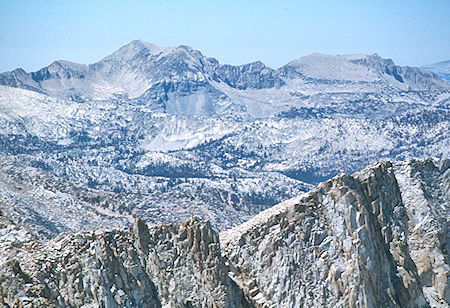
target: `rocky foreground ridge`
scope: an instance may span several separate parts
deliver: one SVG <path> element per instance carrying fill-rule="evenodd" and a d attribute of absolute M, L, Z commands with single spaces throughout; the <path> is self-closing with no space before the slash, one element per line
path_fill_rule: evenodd
<path fill-rule="evenodd" d="M 208 222 L 193 218 L 180 223 L 150 227 L 140 219 L 128 230 L 94 231 L 62 235 L 46 244 L 41 243 L 23 226 L 14 223 L 2 214 L 0 218 L 0 306 L 9 307 L 298 307 L 448 307 L 450 303 L 450 290 L 449 281 L 450 161 L 427 159 L 400 163 L 380 162 L 352 175 L 342 174 L 318 186 L 310 192 L 277 205 L 259 214 L 249 221 L 219 235 Z"/>

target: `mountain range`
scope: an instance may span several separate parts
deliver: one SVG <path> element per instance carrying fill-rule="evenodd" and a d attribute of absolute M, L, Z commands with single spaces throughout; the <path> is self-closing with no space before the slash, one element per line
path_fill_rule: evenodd
<path fill-rule="evenodd" d="M 0 84 L 34 91 L 52 96 L 80 101 L 122 99 L 144 104 L 155 110 L 172 114 L 201 115 L 224 114 L 238 111 L 256 117 L 263 117 L 278 112 L 285 111 L 287 106 L 292 107 L 300 104 L 297 96 L 292 97 L 293 91 L 298 95 L 311 95 L 332 90 L 336 92 L 405 91 L 447 90 L 449 86 L 433 73 L 415 68 L 396 66 L 392 60 L 383 59 L 376 54 L 368 56 L 364 55 L 334 56 L 314 54 L 295 60 L 276 70 L 269 68 L 260 62 L 256 62 L 238 66 L 222 65 L 215 59 L 206 57 L 199 52 L 187 46 L 171 47 L 161 47 L 138 41 L 134 41 L 96 63 L 88 65 L 83 65 L 62 60 L 54 62 L 47 67 L 31 73 L 18 69 L 0 75 Z M 271 95 L 272 100 L 263 100 L 257 93 Z M 263 90 L 252 95 L 251 90 Z M 282 101 L 276 102 L 275 97 Z"/>
<path fill-rule="evenodd" d="M 450 300 L 449 278 L 450 164 L 450 84 L 444 81 L 445 63 L 426 68 L 402 67 L 377 55 L 310 55 L 292 61 L 277 70 L 257 62 L 237 66 L 222 64 L 187 46 L 165 47 L 134 41 L 96 63 L 87 65 L 59 60 L 31 74 L 20 69 L 0 74 L 0 305 L 8 307 L 325 307 L 448 307 Z"/>

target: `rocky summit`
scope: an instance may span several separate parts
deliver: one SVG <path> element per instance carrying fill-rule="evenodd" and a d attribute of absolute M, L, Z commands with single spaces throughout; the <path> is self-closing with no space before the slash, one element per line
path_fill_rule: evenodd
<path fill-rule="evenodd" d="M 48 242 L 40 241 L 26 224 L 19 224 L 8 218 L 8 212 L 2 211 L 0 218 L 0 304 L 5 307 L 291 307 L 448 307 L 450 303 L 449 223 L 450 219 L 450 160 L 425 159 L 394 163 L 384 161 L 373 164 L 351 175 L 342 173 L 304 194 L 269 208 L 248 221 L 218 235 L 208 222 L 194 217 L 179 223 L 150 226 L 138 218 L 129 229 L 84 232 L 72 234 L 63 233 Z"/>

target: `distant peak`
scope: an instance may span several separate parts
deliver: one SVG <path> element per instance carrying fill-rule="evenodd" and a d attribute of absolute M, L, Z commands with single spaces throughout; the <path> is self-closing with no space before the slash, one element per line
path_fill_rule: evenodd
<path fill-rule="evenodd" d="M 285 66 L 312 65 L 317 65 L 318 63 L 327 64 L 335 63 L 339 62 L 339 63 L 357 59 L 366 58 L 369 56 L 365 55 L 361 55 L 357 54 L 353 55 L 332 55 L 319 53 L 315 52 L 310 54 L 291 61 Z"/>
<path fill-rule="evenodd" d="M 259 61 L 256 61 L 248 63 L 248 65 L 255 65 L 262 66 L 266 66 L 262 61 L 258 60 Z"/>
<path fill-rule="evenodd" d="M 126 45 L 122 47 L 132 47 L 142 49 L 147 49 L 151 50 L 158 49 L 166 49 L 171 47 L 164 47 L 156 45 L 151 43 L 145 42 L 143 42 L 139 40 L 133 40 L 133 41 Z"/>
<path fill-rule="evenodd" d="M 134 40 L 129 43 L 130 44 L 137 45 L 142 44 L 144 43 L 140 40 Z"/>
<path fill-rule="evenodd" d="M 162 48 L 153 44 L 140 41 L 141 40 L 134 40 L 129 43 L 121 47 L 119 50 L 124 49 L 131 49 L 135 48 L 140 49 L 150 49 L 155 47 Z"/>
<path fill-rule="evenodd" d="M 86 65 L 73 62 L 65 60 L 56 60 L 49 65 L 48 68 L 61 69 L 71 69 L 80 70 L 80 71 L 86 68 Z"/>
<path fill-rule="evenodd" d="M 340 63 L 350 61 L 352 62 L 356 60 L 369 60 L 373 62 L 392 62 L 392 59 L 385 59 L 376 53 L 370 55 L 364 54 L 354 54 L 332 55 L 319 53 L 315 52 L 310 54 L 306 56 L 301 57 L 292 61 L 288 63 L 289 66 L 302 64 L 302 65 L 310 63 L 314 64 L 318 62 L 318 61 L 322 62 L 331 63 Z"/>
<path fill-rule="evenodd" d="M 134 40 L 129 43 L 123 46 L 110 55 L 104 58 L 103 60 L 126 61 L 130 60 L 142 51 L 147 50 L 151 53 L 155 53 L 159 50 L 164 49 L 164 47 L 160 47 L 149 43 L 144 43 L 139 40 Z"/>
<path fill-rule="evenodd" d="M 193 48 L 187 45 L 180 45 L 176 48 L 179 49 L 184 49 L 190 51 L 194 50 L 193 49 Z"/>
<path fill-rule="evenodd" d="M 154 54 L 158 54 L 162 52 L 164 52 L 169 53 L 167 52 L 184 51 L 190 53 L 200 53 L 201 55 L 200 51 L 194 49 L 190 46 L 186 45 L 180 45 L 176 47 L 168 46 L 161 46 L 153 44 L 154 43 L 143 42 L 139 40 L 133 40 L 132 42 L 125 46 L 135 47 L 143 49 L 147 49 L 150 53 Z"/>
<path fill-rule="evenodd" d="M 203 57 L 203 54 L 198 50 L 192 48 L 192 47 L 185 45 L 179 45 L 179 46 L 175 48 L 175 50 L 184 52 L 196 58 L 199 58 Z"/>
<path fill-rule="evenodd" d="M 144 51 L 156 56 L 161 55 L 168 55 L 175 52 L 182 52 L 197 56 L 201 56 L 201 53 L 199 51 L 195 50 L 189 46 L 183 45 L 176 47 L 168 47 L 160 46 L 150 43 L 143 42 L 139 40 L 133 40 L 128 44 L 123 46 L 116 51 L 102 60 L 128 61 L 140 53 Z"/>
<path fill-rule="evenodd" d="M 446 67 L 450 67 L 450 60 L 446 60 L 448 61 L 442 61 L 431 64 L 429 64 L 422 67 L 440 67 L 438 66 L 444 67 L 444 66 Z"/>
<path fill-rule="evenodd" d="M 328 57 L 333 55 L 331 55 L 325 54 L 317 52 L 314 52 L 310 54 L 305 56 L 306 57 Z"/>
<path fill-rule="evenodd" d="M 53 61 L 48 67 L 62 66 L 61 65 L 60 60 L 55 60 L 57 61 Z"/>
<path fill-rule="evenodd" d="M 75 66 L 82 65 L 84 64 L 79 64 L 77 63 L 65 60 L 60 59 L 55 61 L 50 65 L 55 64 L 66 66 Z"/>
<path fill-rule="evenodd" d="M 26 71 L 22 68 L 18 68 L 12 71 L 16 73 L 26 74 Z"/>

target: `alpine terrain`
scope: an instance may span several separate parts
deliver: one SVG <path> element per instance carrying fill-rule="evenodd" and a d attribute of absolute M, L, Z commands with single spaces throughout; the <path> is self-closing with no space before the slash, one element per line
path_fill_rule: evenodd
<path fill-rule="evenodd" d="M 403 67 L 377 55 L 337 55 L 311 54 L 274 69 L 258 62 L 235 66 L 223 64 L 187 46 L 162 47 L 135 40 L 96 63 L 85 65 L 59 60 L 31 74 L 20 68 L 0 74 L 0 306 L 12 307 L 450 307 L 449 223 L 450 219 L 450 84 L 443 80 L 445 63 L 426 68 Z"/>
<path fill-rule="evenodd" d="M 187 46 L 161 47 L 138 41 L 134 41 L 96 63 L 85 65 L 59 60 L 36 72 L 28 73 L 21 69 L 0 74 L 0 206 L 17 223 L 25 223 L 43 238 L 50 239 L 63 232 L 120 227 L 131 224 L 135 217 L 152 224 L 178 222 L 195 215 L 209 220 L 215 230 L 223 230 L 243 222 L 264 209 L 309 190 L 315 185 L 343 171 L 353 172 L 382 159 L 401 161 L 409 157 L 449 158 L 450 86 L 435 74 L 418 68 L 396 66 L 392 61 L 376 55 L 354 55 L 334 56 L 314 54 L 294 60 L 275 70 L 259 62 L 236 66 L 222 64 Z"/>

